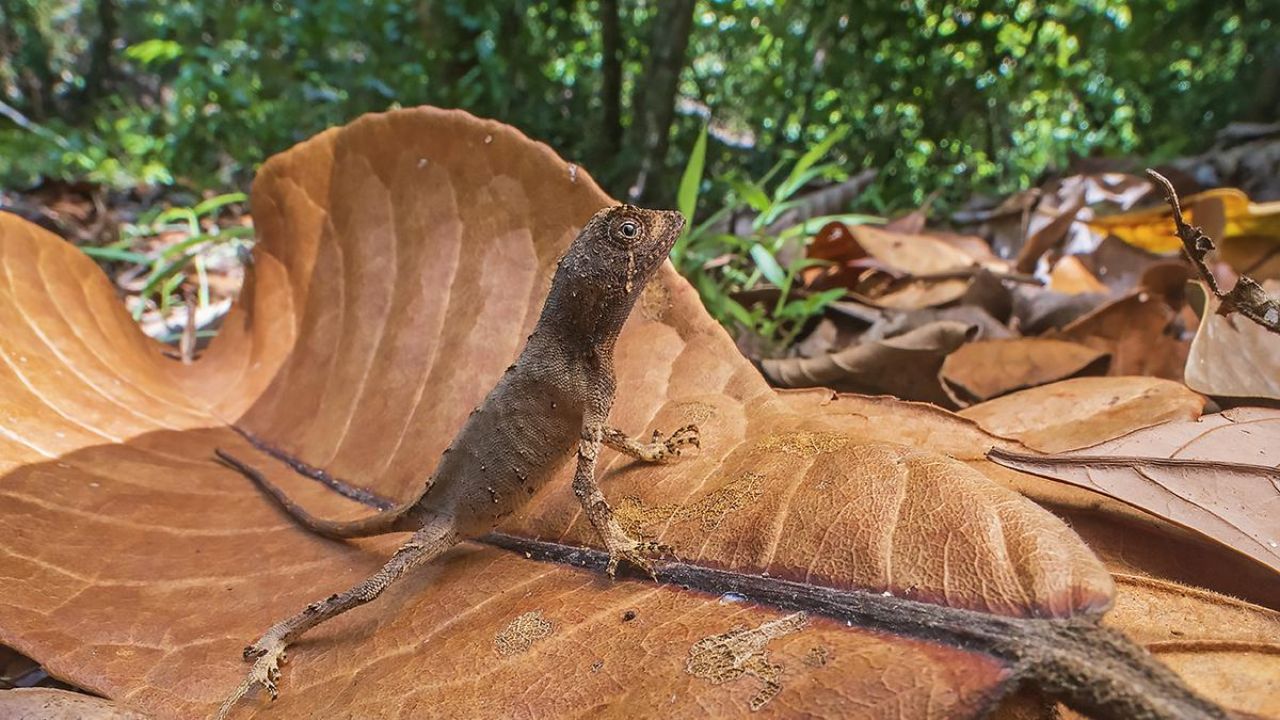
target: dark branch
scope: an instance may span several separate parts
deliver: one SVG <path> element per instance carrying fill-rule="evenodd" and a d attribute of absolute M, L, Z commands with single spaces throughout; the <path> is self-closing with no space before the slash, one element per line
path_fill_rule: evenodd
<path fill-rule="evenodd" d="M 801 610 L 846 621 L 861 627 L 932 641 L 991 656 L 1007 665 L 1015 677 L 1008 686 L 1029 681 L 1047 695 L 1099 720 L 1184 720 L 1227 717 L 1224 710 L 1197 696 L 1173 673 L 1117 631 L 1099 626 L 1097 616 L 1080 615 L 1067 618 L 1020 618 L 947 607 L 875 593 L 833 589 L 764 576 L 749 575 L 679 562 L 654 563 L 656 581 L 689 590 L 720 595 L 729 593 L 787 610 Z M 555 562 L 603 573 L 608 563 L 608 554 L 595 550 L 493 533 L 480 541 L 545 562 Z"/>
<path fill-rule="evenodd" d="M 1205 260 L 1207 254 L 1215 249 L 1214 241 L 1203 233 L 1203 229 L 1185 222 L 1175 190 L 1169 180 L 1149 168 L 1146 173 L 1161 187 L 1166 200 L 1171 207 L 1176 228 L 1176 234 L 1182 242 L 1184 251 L 1211 292 L 1221 303 L 1218 313 L 1225 315 L 1231 312 L 1237 312 L 1273 333 L 1280 334 L 1280 301 L 1270 298 L 1258 282 L 1242 274 L 1230 292 L 1224 294 Z"/>
<path fill-rule="evenodd" d="M 334 477 L 324 470 L 313 466 L 267 443 L 240 427 L 233 425 L 231 427 L 257 449 L 285 464 L 301 475 L 319 481 L 339 494 L 373 508 L 384 511 L 397 507 L 397 503 L 353 483 Z"/>

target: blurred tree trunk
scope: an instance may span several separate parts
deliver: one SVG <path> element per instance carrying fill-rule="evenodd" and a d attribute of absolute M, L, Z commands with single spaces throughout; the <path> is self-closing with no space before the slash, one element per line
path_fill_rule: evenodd
<path fill-rule="evenodd" d="M 602 57 L 602 76 L 603 130 L 602 154 L 607 159 L 615 159 L 621 149 L 623 132 L 621 116 L 622 68 L 622 39 L 618 4 L 617 0 L 601 0 Z"/>
<path fill-rule="evenodd" d="M 112 63 L 112 47 L 118 32 L 116 0 L 100 0 L 97 4 L 97 18 L 98 30 L 89 47 L 89 65 L 85 75 L 84 86 L 79 98 L 79 104 L 83 109 L 100 98 L 107 84 L 113 79 L 114 69 Z"/>
<path fill-rule="evenodd" d="M 0 0 L 0 32 L 3 36 L 4 52 L 10 62 L 15 84 L 22 96 L 22 101 L 15 104 L 35 121 L 43 121 L 56 112 L 54 90 L 57 81 L 52 69 L 50 53 L 36 16 L 33 0 Z"/>
<path fill-rule="evenodd" d="M 627 194 L 635 201 L 650 201 L 658 191 L 654 180 L 664 172 L 679 78 L 685 63 L 685 55 L 691 29 L 695 0 L 667 0 L 659 5 L 650 25 L 648 61 L 644 81 L 637 83 L 632 105 L 633 113 L 629 144 L 639 155 L 635 179 Z"/>
<path fill-rule="evenodd" d="M 1250 119 L 1260 122 L 1273 122 L 1280 117 L 1280 44 L 1272 50 L 1270 60 L 1262 59 L 1262 67 L 1256 92 Z"/>
<path fill-rule="evenodd" d="M 432 51 L 427 63 L 431 69 L 427 74 L 439 95 L 430 99 L 435 102 L 457 103 L 464 79 L 477 65 L 475 47 L 482 30 L 478 26 L 466 27 L 450 14 L 447 1 L 426 0 L 422 6 L 422 32 L 427 45 Z"/>

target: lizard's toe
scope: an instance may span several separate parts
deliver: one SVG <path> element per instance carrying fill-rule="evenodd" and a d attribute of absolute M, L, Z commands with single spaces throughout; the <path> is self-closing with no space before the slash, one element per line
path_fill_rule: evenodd
<path fill-rule="evenodd" d="M 690 424 L 675 431 L 664 443 L 665 447 L 671 455 L 675 456 L 679 455 L 683 446 L 687 446 L 700 447 L 700 434 L 696 425 Z"/>
<path fill-rule="evenodd" d="M 620 561 L 624 560 L 643 571 L 653 579 L 657 580 L 656 572 L 652 558 L 670 554 L 672 551 L 670 547 L 656 542 L 641 542 L 633 541 L 626 545 L 611 549 L 607 571 L 610 577 L 614 577 Z"/>
<path fill-rule="evenodd" d="M 280 664 L 286 659 L 285 644 L 281 641 L 268 635 L 243 650 L 244 659 L 253 663 L 245 678 L 223 703 L 216 716 L 220 719 L 226 717 L 232 706 L 252 690 L 253 686 L 260 686 L 275 700 L 279 695 L 278 683 L 281 677 Z"/>

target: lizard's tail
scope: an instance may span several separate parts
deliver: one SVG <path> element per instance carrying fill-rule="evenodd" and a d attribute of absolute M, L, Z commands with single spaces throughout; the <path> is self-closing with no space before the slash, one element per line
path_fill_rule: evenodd
<path fill-rule="evenodd" d="M 281 489 L 270 482 L 258 470 L 220 449 L 215 449 L 216 456 L 224 463 L 251 479 L 262 490 L 272 497 L 283 510 L 311 531 L 324 536 L 337 539 L 363 537 L 395 532 L 416 530 L 419 525 L 405 516 L 415 503 L 401 505 L 369 517 L 351 521 L 330 521 L 313 516 L 287 496 Z"/>

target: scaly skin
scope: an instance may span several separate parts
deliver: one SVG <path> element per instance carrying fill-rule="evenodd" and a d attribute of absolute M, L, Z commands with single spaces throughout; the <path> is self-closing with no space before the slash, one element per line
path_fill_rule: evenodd
<path fill-rule="evenodd" d="M 615 394 L 613 352 L 619 333 L 644 287 L 663 262 L 685 223 L 681 214 L 622 205 L 598 211 L 571 244 L 559 264 L 539 321 L 521 354 L 464 425 L 415 500 L 378 515 L 351 522 L 329 522 L 309 515 L 250 466 L 219 449 L 217 457 L 248 476 L 303 526 L 327 537 L 348 538 L 411 530 L 413 535 L 378 572 L 353 588 L 314 603 L 270 628 L 259 640 L 245 649 L 244 658 L 254 664 L 246 678 L 221 706 L 216 716 L 222 719 L 253 686 L 262 686 L 274 699 L 286 648 L 308 630 L 350 609 L 373 600 L 403 574 L 434 559 L 460 541 L 488 533 L 546 483 L 565 459 L 577 451 L 573 489 L 608 552 L 610 576 L 623 559 L 653 574 L 648 557 L 667 548 L 631 539 L 618 523 L 595 480 L 595 463 L 602 444 L 645 462 L 669 462 L 687 445 L 698 445 L 698 428 L 686 425 L 664 441 L 656 432 L 651 442 L 637 441 L 606 424 Z"/>

